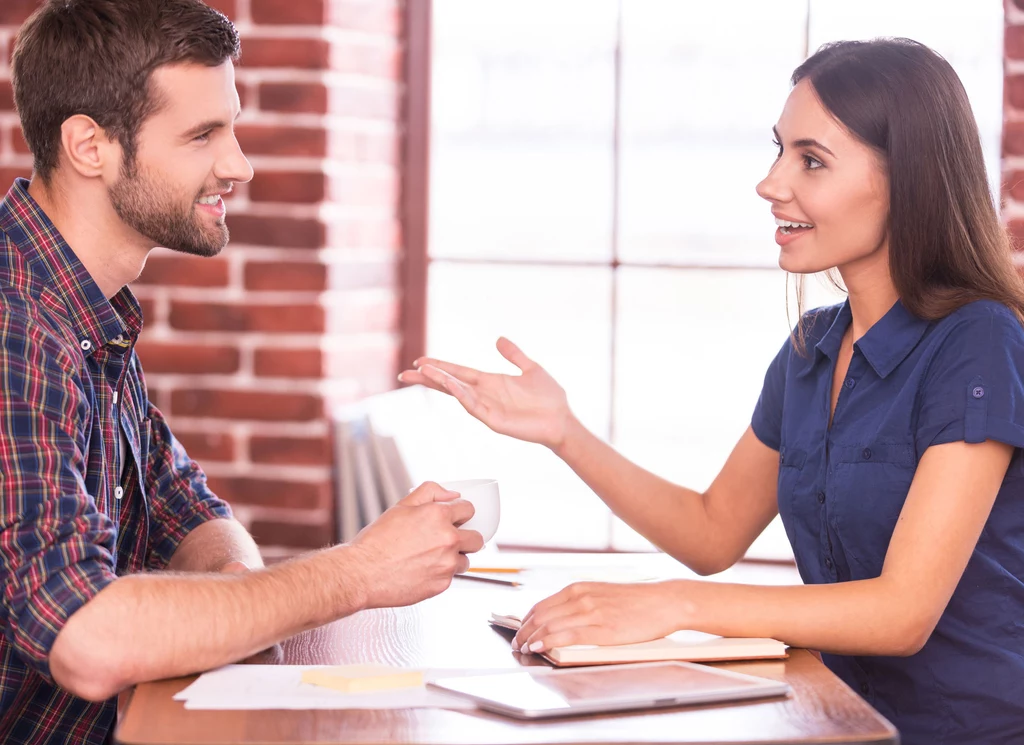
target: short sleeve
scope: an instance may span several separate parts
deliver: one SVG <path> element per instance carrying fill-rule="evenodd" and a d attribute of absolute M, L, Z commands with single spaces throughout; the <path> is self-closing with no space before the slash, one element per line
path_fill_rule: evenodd
<path fill-rule="evenodd" d="M 952 328 L 931 363 L 921 388 L 916 438 L 917 451 L 922 454 L 929 446 L 957 441 L 973 443 L 995 440 L 1017 447 L 1024 446 L 1024 328 L 1014 315 L 1003 306 L 985 302 L 985 315 L 978 314 L 966 319 Z"/>
<path fill-rule="evenodd" d="M 793 347 L 792 339 L 788 337 L 769 366 L 764 378 L 763 387 L 752 416 L 751 427 L 759 440 L 777 452 L 781 446 L 781 438 L 782 418 L 786 378 Z"/>
<path fill-rule="evenodd" d="M 149 462 L 146 491 L 149 498 L 150 520 L 150 542 L 145 563 L 149 569 L 164 569 L 185 536 L 200 525 L 212 519 L 231 519 L 232 512 L 228 504 L 217 497 L 208 487 L 206 475 L 197 463 L 190 458 L 181 444 L 173 435 L 159 409 L 149 403 L 148 426 L 150 430 Z"/>

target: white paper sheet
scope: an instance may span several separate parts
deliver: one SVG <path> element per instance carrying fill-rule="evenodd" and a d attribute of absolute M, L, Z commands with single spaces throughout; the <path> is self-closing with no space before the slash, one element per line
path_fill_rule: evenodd
<path fill-rule="evenodd" d="M 317 666 L 267 665 L 230 665 L 202 674 L 197 680 L 174 696 L 174 700 L 185 702 L 185 708 L 193 710 L 262 710 L 439 708 L 471 710 L 476 707 L 469 701 L 429 689 L 424 686 L 366 693 L 346 693 L 300 682 L 302 672 Z M 508 668 L 500 670 L 437 669 L 423 669 L 425 682 L 443 677 L 457 677 L 495 672 L 508 672 Z"/>

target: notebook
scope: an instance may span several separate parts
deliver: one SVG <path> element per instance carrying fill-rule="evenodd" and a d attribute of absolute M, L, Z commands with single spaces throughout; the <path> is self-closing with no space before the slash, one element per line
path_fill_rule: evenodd
<path fill-rule="evenodd" d="M 693 631 L 680 631 L 662 639 L 632 644 L 607 646 L 581 645 L 552 648 L 541 655 L 557 667 L 630 663 L 668 660 L 701 662 L 786 658 L 787 653 L 785 644 L 777 640 L 765 638 L 729 638 Z M 518 631 L 522 621 L 516 616 L 493 614 L 490 620 L 491 625 Z"/>

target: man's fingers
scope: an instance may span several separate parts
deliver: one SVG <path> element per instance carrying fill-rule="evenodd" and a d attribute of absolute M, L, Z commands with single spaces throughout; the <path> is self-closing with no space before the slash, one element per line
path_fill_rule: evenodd
<path fill-rule="evenodd" d="M 475 508 L 472 503 L 462 499 L 456 499 L 448 502 L 449 515 L 453 525 L 458 526 L 462 525 L 474 516 L 475 512 Z"/>
<path fill-rule="evenodd" d="M 460 553 L 465 554 L 478 552 L 483 548 L 484 544 L 481 533 L 475 530 L 458 529 L 459 537 Z"/>
<path fill-rule="evenodd" d="M 400 501 L 405 504 L 411 506 L 426 504 L 437 501 L 452 501 L 459 497 L 458 493 L 446 489 L 434 482 L 425 482 Z"/>

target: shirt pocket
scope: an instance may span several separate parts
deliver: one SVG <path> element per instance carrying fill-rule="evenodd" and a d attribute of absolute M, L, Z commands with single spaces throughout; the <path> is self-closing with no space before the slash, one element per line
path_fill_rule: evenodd
<path fill-rule="evenodd" d="M 814 497 L 814 469 L 808 466 L 808 451 L 797 447 L 783 446 L 780 452 L 777 498 L 780 516 L 797 560 L 798 566 L 803 574 L 802 558 L 818 546 L 818 503 Z"/>
<path fill-rule="evenodd" d="M 850 580 L 868 579 L 880 576 L 892 535 L 909 491 L 917 466 L 913 443 L 866 441 L 860 444 L 837 447 L 832 452 L 833 470 L 830 487 L 829 522 L 833 533 L 838 539 L 849 564 Z"/>

